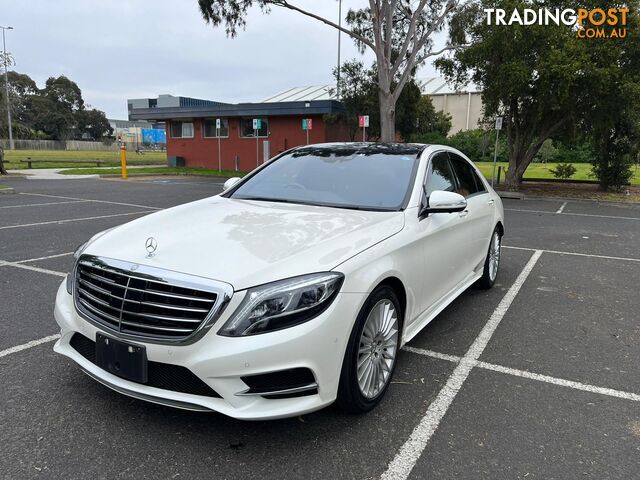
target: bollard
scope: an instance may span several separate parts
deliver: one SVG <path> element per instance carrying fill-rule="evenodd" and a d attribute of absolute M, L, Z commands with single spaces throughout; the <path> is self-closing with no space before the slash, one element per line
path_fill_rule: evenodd
<path fill-rule="evenodd" d="M 501 176 L 502 166 L 498 166 L 497 182 L 495 183 L 499 185 L 500 184 L 500 180 Z"/>
<path fill-rule="evenodd" d="M 122 176 L 123 180 L 128 178 L 127 172 L 126 153 L 126 145 L 122 144 L 120 148 L 120 156 L 121 162 Z"/>

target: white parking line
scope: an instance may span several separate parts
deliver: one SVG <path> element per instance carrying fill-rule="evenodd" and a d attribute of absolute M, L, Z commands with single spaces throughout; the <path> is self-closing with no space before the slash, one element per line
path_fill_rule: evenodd
<path fill-rule="evenodd" d="M 88 200 L 73 200 L 71 201 L 53 202 L 41 203 L 27 204 L 15 205 L 1 206 L 0 209 L 20 208 L 25 207 L 36 207 L 45 206 L 58 205 L 67 204 L 80 203 L 84 203 L 91 202 Z"/>
<path fill-rule="evenodd" d="M 4 261 L 0 260 L 0 267 L 5 266 L 23 269 L 57 276 L 62 277 L 66 277 L 66 273 L 51 270 L 15 262 Z"/>
<path fill-rule="evenodd" d="M 61 196 L 45 194 L 31 193 L 20 192 L 19 194 L 24 195 L 44 197 L 51 198 L 58 198 L 72 200 L 80 200 L 88 202 L 102 203 L 118 205 L 145 208 L 155 210 L 161 210 L 164 208 L 143 205 L 118 202 L 102 200 L 92 199 L 88 199 L 76 197 Z"/>
<path fill-rule="evenodd" d="M 55 224 L 61 224 L 81 221 L 85 221 L 99 219 L 109 218 L 121 216 L 148 214 L 151 212 L 145 211 L 141 211 L 139 212 L 134 212 L 115 214 L 106 215 L 89 217 L 85 217 L 73 219 L 58 220 L 43 222 L 24 224 L 4 226 L 0 227 L 0 230 L 20 228 L 37 226 Z"/>
<path fill-rule="evenodd" d="M 52 255 L 35 258 L 27 259 L 14 262 L 12 263 L 19 263 L 17 264 L 33 262 L 35 261 L 46 260 L 60 257 L 65 256 L 73 255 L 74 252 L 68 252 L 66 253 L 56 254 Z"/>
<path fill-rule="evenodd" d="M 566 206 L 567 204 L 566 200 L 559 208 L 556 212 L 556 214 L 561 214 Z"/>
<path fill-rule="evenodd" d="M 534 210 L 526 209 L 513 209 L 505 208 L 504 211 L 523 212 L 529 213 L 546 214 L 556 214 L 560 213 L 562 215 L 581 216 L 585 217 L 606 218 L 613 219 L 632 220 L 639 221 L 640 217 L 631 217 L 619 216 L 607 215 L 593 214 L 579 213 L 567 212 Z"/>
<path fill-rule="evenodd" d="M 60 338 L 60 334 L 56 334 L 54 335 L 48 336 L 40 339 L 31 341 L 21 345 L 16 346 L 0 351 L 0 358 L 15 353 L 49 342 L 54 341 Z"/>
<path fill-rule="evenodd" d="M 575 252 L 570 252 L 560 251 L 541 249 L 542 253 L 547 253 L 563 255 L 567 255 L 587 257 L 617 260 L 625 261 L 640 262 L 640 258 L 623 257 L 611 256 L 592 254 L 587 254 Z M 502 248 L 519 250 L 530 251 L 537 251 L 538 249 L 523 247 L 512 246 L 502 245 Z"/>
<path fill-rule="evenodd" d="M 434 401 L 429 406 L 426 413 L 389 465 L 382 477 L 383 480 L 392 480 L 406 479 L 409 475 L 456 396 L 513 301 L 542 254 L 542 250 L 536 250 L 492 314 L 490 318 L 465 354 L 461 359 Z"/>
<path fill-rule="evenodd" d="M 481 361 L 477 361 L 474 365 L 475 367 L 506 374 L 551 384 L 588 392 L 634 401 L 640 402 L 640 394 L 622 391 L 583 383 L 517 369 Z M 456 356 L 419 348 L 411 347 L 404 347 L 403 350 L 413 353 L 456 363 L 460 361 L 461 357 Z"/>

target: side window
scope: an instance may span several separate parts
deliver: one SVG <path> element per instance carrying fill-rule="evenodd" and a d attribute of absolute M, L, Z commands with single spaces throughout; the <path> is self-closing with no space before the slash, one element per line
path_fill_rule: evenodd
<path fill-rule="evenodd" d="M 467 161 L 455 154 L 450 154 L 451 163 L 459 183 L 456 193 L 457 193 L 466 197 L 484 190 L 484 186 L 477 177 L 473 168 Z"/>
<path fill-rule="evenodd" d="M 427 194 L 429 195 L 434 191 L 455 191 L 455 182 L 453 174 L 450 167 L 447 154 L 443 152 L 435 155 L 431 160 L 429 171 L 427 176 L 426 187 Z"/>

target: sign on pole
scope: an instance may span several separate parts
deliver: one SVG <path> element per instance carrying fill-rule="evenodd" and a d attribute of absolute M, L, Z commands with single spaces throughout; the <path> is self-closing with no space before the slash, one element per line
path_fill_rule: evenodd
<path fill-rule="evenodd" d="M 221 123 L 221 119 L 217 118 L 216 121 L 216 134 L 218 142 L 218 170 L 220 171 L 222 170 L 221 165 L 222 167 L 221 156 L 221 150 L 220 135 Z"/>
<path fill-rule="evenodd" d="M 221 127 L 221 119 L 217 118 L 216 121 L 216 128 L 218 131 Z"/>
<path fill-rule="evenodd" d="M 369 115 L 360 115 L 359 118 L 359 125 L 363 130 L 363 142 L 367 141 L 366 140 L 366 128 L 369 127 Z"/>
<path fill-rule="evenodd" d="M 313 123 L 311 118 L 305 118 L 307 119 L 302 119 L 302 129 L 306 132 L 306 136 L 307 144 L 309 144 L 309 132 L 313 127 Z"/>
<path fill-rule="evenodd" d="M 495 125 L 496 133 L 496 138 L 494 150 L 493 172 L 492 173 L 491 186 L 494 187 L 495 174 L 497 159 L 498 140 L 499 136 L 499 131 L 501 130 L 503 122 L 503 117 L 496 117 Z"/>
<path fill-rule="evenodd" d="M 261 128 L 261 119 L 253 119 L 253 129 L 256 130 L 260 130 Z"/>

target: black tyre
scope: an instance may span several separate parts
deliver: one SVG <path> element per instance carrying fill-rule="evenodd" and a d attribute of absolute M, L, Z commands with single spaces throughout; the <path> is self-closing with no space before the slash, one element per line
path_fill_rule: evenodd
<path fill-rule="evenodd" d="M 498 227 L 496 227 L 492 235 L 487 254 L 484 265 L 483 276 L 478 280 L 477 284 L 480 288 L 487 289 L 493 287 L 497 277 L 499 268 L 501 252 L 501 236 Z"/>
<path fill-rule="evenodd" d="M 391 381 L 395 367 L 399 346 L 403 314 L 399 300 L 394 290 L 386 285 L 375 289 L 368 298 L 359 313 L 349 340 L 343 363 L 339 385 L 337 403 L 340 408 L 353 413 L 364 413 L 375 407 L 383 397 Z"/>

